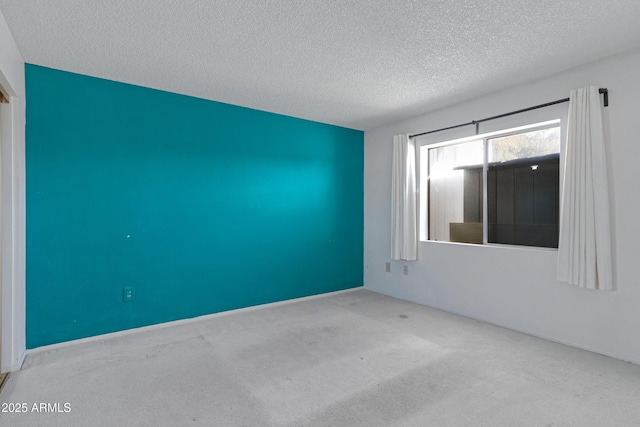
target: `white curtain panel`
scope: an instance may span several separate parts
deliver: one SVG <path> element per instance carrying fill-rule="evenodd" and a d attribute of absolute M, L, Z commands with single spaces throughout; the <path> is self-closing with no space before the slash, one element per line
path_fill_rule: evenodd
<path fill-rule="evenodd" d="M 570 96 L 566 149 L 564 153 L 564 176 L 561 200 L 557 279 L 583 288 L 605 290 L 614 290 L 612 267 L 609 195 L 600 99 L 598 87 L 591 86 L 571 91 Z"/>
<path fill-rule="evenodd" d="M 416 161 L 416 151 L 415 144 L 406 134 L 394 135 L 393 148 L 392 181 L 392 191 L 391 258 L 395 260 L 416 260 L 418 240 L 417 229 Z"/>

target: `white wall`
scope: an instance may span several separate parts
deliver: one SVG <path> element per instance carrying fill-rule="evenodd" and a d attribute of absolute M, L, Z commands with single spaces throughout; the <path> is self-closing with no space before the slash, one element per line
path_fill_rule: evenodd
<path fill-rule="evenodd" d="M 0 279 L 2 296 L 2 349 L 0 371 L 5 372 L 19 369 L 24 358 L 26 345 L 25 338 L 25 315 L 26 309 L 25 286 L 25 165 L 24 157 L 25 137 L 25 85 L 24 62 L 1 12 L 0 13 L 0 83 L 11 95 L 10 104 L 3 104 L 0 111 L 1 141 L 0 153 L 1 163 L 1 193 L 2 214 L 1 218 L 2 238 L 2 266 Z"/>
<path fill-rule="evenodd" d="M 367 289 L 452 312 L 640 364 L 640 250 L 640 179 L 637 166 L 640 161 L 639 117 L 640 83 L 640 50 L 635 50 L 543 79 L 408 120 L 387 125 L 365 132 L 365 179 L 364 282 Z M 420 242 L 419 260 L 415 262 L 392 261 L 392 273 L 385 273 L 385 262 L 390 261 L 390 207 L 392 136 L 398 133 L 414 133 L 449 126 L 567 97 L 570 89 L 591 85 L 609 88 L 610 106 L 604 109 L 605 133 L 611 141 L 609 164 L 613 194 L 612 203 L 614 261 L 618 290 L 613 292 L 585 290 L 555 281 L 557 251 L 552 250 L 479 246 L 436 242 Z M 521 116 L 483 124 L 480 133 L 516 125 L 555 118 L 566 119 L 567 103 Z M 430 137 L 434 142 L 474 134 L 473 126 Z M 409 265 L 409 276 L 402 276 L 402 264 Z"/>

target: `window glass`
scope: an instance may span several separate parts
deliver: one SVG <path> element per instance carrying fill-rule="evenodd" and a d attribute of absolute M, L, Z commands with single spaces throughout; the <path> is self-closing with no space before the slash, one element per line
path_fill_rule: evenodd
<path fill-rule="evenodd" d="M 558 240 L 560 126 L 553 124 L 541 129 L 498 135 L 460 143 L 444 144 L 428 150 L 428 205 L 427 236 L 431 240 L 482 244 L 487 243 L 520 245 L 557 248 Z"/>
<path fill-rule="evenodd" d="M 429 235 L 431 240 L 450 241 L 461 241 L 460 231 L 464 233 L 465 227 L 474 230 L 476 235 L 474 240 L 467 238 L 462 240 L 469 242 L 482 243 L 482 200 L 476 201 L 467 200 L 471 194 L 470 187 L 482 190 L 482 168 L 484 153 L 482 140 L 463 143 L 440 147 L 429 150 Z M 464 169 L 473 164 L 480 174 L 470 174 Z M 478 226 L 480 231 L 480 241 L 477 242 L 477 236 Z M 464 223 L 470 223 L 466 227 Z"/>
<path fill-rule="evenodd" d="M 554 127 L 547 129 L 539 130 L 489 139 L 488 158 L 488 162 L 503 162 L 518 159 L 529 158 L 559 153 L 560 149 L 560 127 Z"/>
<path fill-rule="evenodd" d="M 488 219 L 488 243 L 495 243 L 558 248 L 559 177 L 560 127 L 553 128 L 488 139 L 488 155 L 489 159 L 487 177 Z"/>

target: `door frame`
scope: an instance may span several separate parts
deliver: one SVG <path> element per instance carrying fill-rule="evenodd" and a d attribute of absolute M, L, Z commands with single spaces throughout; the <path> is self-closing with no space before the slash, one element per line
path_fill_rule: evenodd
<path fill-rule="evenodd" d="M 24 129 L 20 129 L 25 123 L 20 119 L 24 112 L 24 100 L 18 97 L 0 68 L 0 85 L 9 99 L 9 103 L 0 104 L 0 230 L 0 288 L 2 305 L 0 323 L 0 372 L 8 372 L 20 369 L 26 353 L 25 342 L 25 317 L 26 312 L 25 295 L 25 268 L 24 246 L 25 209 L 24 192 L 25 179 L 24 168 Z"/>

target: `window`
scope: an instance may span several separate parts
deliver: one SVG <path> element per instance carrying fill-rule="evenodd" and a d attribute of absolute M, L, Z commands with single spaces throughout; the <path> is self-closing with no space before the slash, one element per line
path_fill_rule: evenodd
<path fill-rule="evenodd" d="M 481 136 L 421 147 L 421 175 L 427 177 L 422 182 L 426 189 L 426 203 L 422 203 L 423 227 L 427 227 L 426 237 L 430 240 L 484 244 L 505 244 L 557 248 L 558 244 L 560 131 L 559 120 L 512 130 L 493 133 Z"/>

